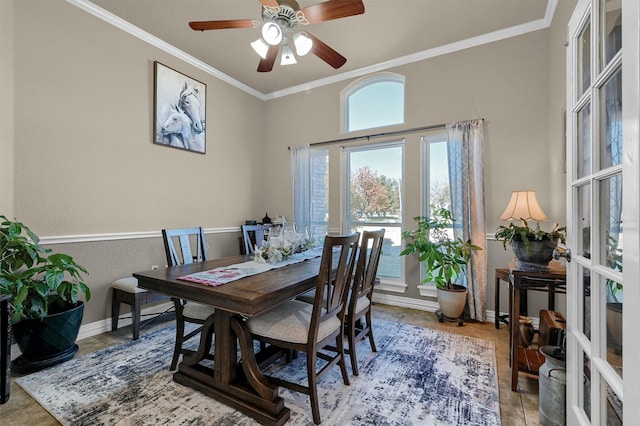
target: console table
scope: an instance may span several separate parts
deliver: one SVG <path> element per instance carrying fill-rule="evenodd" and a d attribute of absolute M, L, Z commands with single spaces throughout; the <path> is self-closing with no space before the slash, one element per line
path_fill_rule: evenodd
<path fill-rule="evenodd" d="M 499 323 L 503 322 L 509 325 L 510 338 L 509 345 L 510 349 L 511 385 L 512 391 L 517 391 L 517 384 L 518 372 L 524 372 L 537 375 L 539 367 L 545 361 L 538 351 L 519 347 L 519 318 L 520 314 L 527 315 L 527 291 L 542 291 L 548 293 L 548 310 L 555 310 L 555 294 L 560 293 L 566 293 L 566 271 L 563 263 L 552 261 L 548 267 L 534 271 L 518 269 L 512 262 L 509 268 L 500 268 L 495 270 L 495 306 L 496 312 L 495 327 L 499 329 Z M 508 319 L 503 316 L 499 315 L 499 295 L 501 281 L 509 284 L 509 312 Z"/>

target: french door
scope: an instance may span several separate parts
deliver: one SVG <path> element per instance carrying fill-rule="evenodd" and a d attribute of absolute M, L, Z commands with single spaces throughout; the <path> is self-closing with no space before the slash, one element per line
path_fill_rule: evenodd
<path fill-rule="evenodd" d="M 568 322 L 567 345 L 567 422 L 571 425 L 603 425 L 636 424 L 640 418 L 640 370 L 637 366 L 640 353 L 638 334 L 640 327 L 639 201 L 640 197 L 638 150 L 639 9 L 638 0 L 579 0 L 569 23 L 567 61 L 567 207 L 568 243 L 572 256 L 567 270 L 568 288 L 567 306 Z"/>

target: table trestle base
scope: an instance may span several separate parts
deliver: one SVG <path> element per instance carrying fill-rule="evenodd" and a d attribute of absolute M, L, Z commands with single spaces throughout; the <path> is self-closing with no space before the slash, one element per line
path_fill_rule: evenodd
<path fill-rule="evenodd" d="M 269 426 L 279 426 L 284 424 L 290 419 L 290 410 L 284 404 L 284 400 L 279 397 L 270 402 L 265 400 L 256 394 L 248 385 L 241 383 L 232 383 L 221 386 L 215 382 L 212 369 L 201 365 L 191 366 L 181 365 L 174 375 L 174 381 L 181 384 L 195 389 L 223 403 L 240 411 L 256 420 L 261 424 Z"/>

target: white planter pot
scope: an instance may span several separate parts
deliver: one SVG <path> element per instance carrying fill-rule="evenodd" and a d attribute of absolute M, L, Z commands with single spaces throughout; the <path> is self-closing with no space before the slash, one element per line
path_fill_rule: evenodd
<path fill-rule="evenodd" d="M 460 318 L 464 310 L 467 298 L 467 289 L 463 286 L 456 285 L 454 284 L 452 289 L 440 288 L 437 289 L 438 301 L 441 313 L 446 317 L 454 319 Z"/>

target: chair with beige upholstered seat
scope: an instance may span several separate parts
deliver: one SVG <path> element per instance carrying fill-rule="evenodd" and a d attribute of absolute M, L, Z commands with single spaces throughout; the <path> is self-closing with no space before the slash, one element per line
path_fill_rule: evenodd
<path fill-rule="evenodd" d="M 122 303 L 128 304 L 131 308 L 132 328 L 133 341 L 139 338 L 141 323 L 141 311 L 142 305 L 162 300 L 169 299 L 167 295 L 151 291 L 138 287 L 138 282 L 135 277 L 131 276 L 130 277 L 122 278 L 115 280 L 112 284 L 112 322 L 111 331 L 117 331 L 120 312 L 120 307 Z"/>
<path fill-rule="evenodd" d="M 346 369 L 344 349 L 344 321 L 348 291 L 352 281 L 359 235 L 357 233 L 345 236 L 326 236 L 316 288 L 316 294 L 327 294 L 326 298 L 316 297 L 313 305 L 297 300 L 290 300 L 265 313 L 248 319 L 245 325 L 251 333 L 252 338 L 289 351 L 303 352 L 307 353 L 307 386 L 279 378 L 269 377 L 275 384 L 310 395 L 313 419 L 316 424 L 320 424 L 320 415 L 317 388 L 317 379 L 337 363 L 340 367 L 344 383 L 348 385 L 349 381 Z M 318 357 L 328 362 L 317 371 L 316 363 Z"/>
<path fill-rule="evenodd" d="M 345 332 L 348 342 L 348 349 L 344 350 L 350 355 L 353 374 L 359 375 L 356 350 L 356 343 L 368 337 L 372 352 L 377 352 L 373 335 L 371 313 L 373 289 L 376 281 L 376 276 L 383 243 L 385 230 L 381 229 L 377 231 L 363 231 L 356 268 L 353 284 L 349 292 L 347 308 L 345 318 Z M 298 297 L 298 299 L 308 303 L 314 303 L 316 293 L 314 289 Z"/>
<path fill-rule="evenodd" d="M 162 232 L 167 260 L 169 266 L 174 266 L 204 261 L 208 259 L 207 245 L 203 227 L 175 229 L 163 229 Z M 190 354 L 194 352 L 183 348 L 184 342 L 200 333 L 202 326 L 185 334 L 185 323 L 193 323 L 202 325 L 215 311 L 213 307 L 206 305 L 173 297 L 176 319 L 176 338 L 173 356 L 170 369 L 174 370 L 177 366 L 180 354 Z M 176 242 L 180 250 L 176 249 Z"/>

